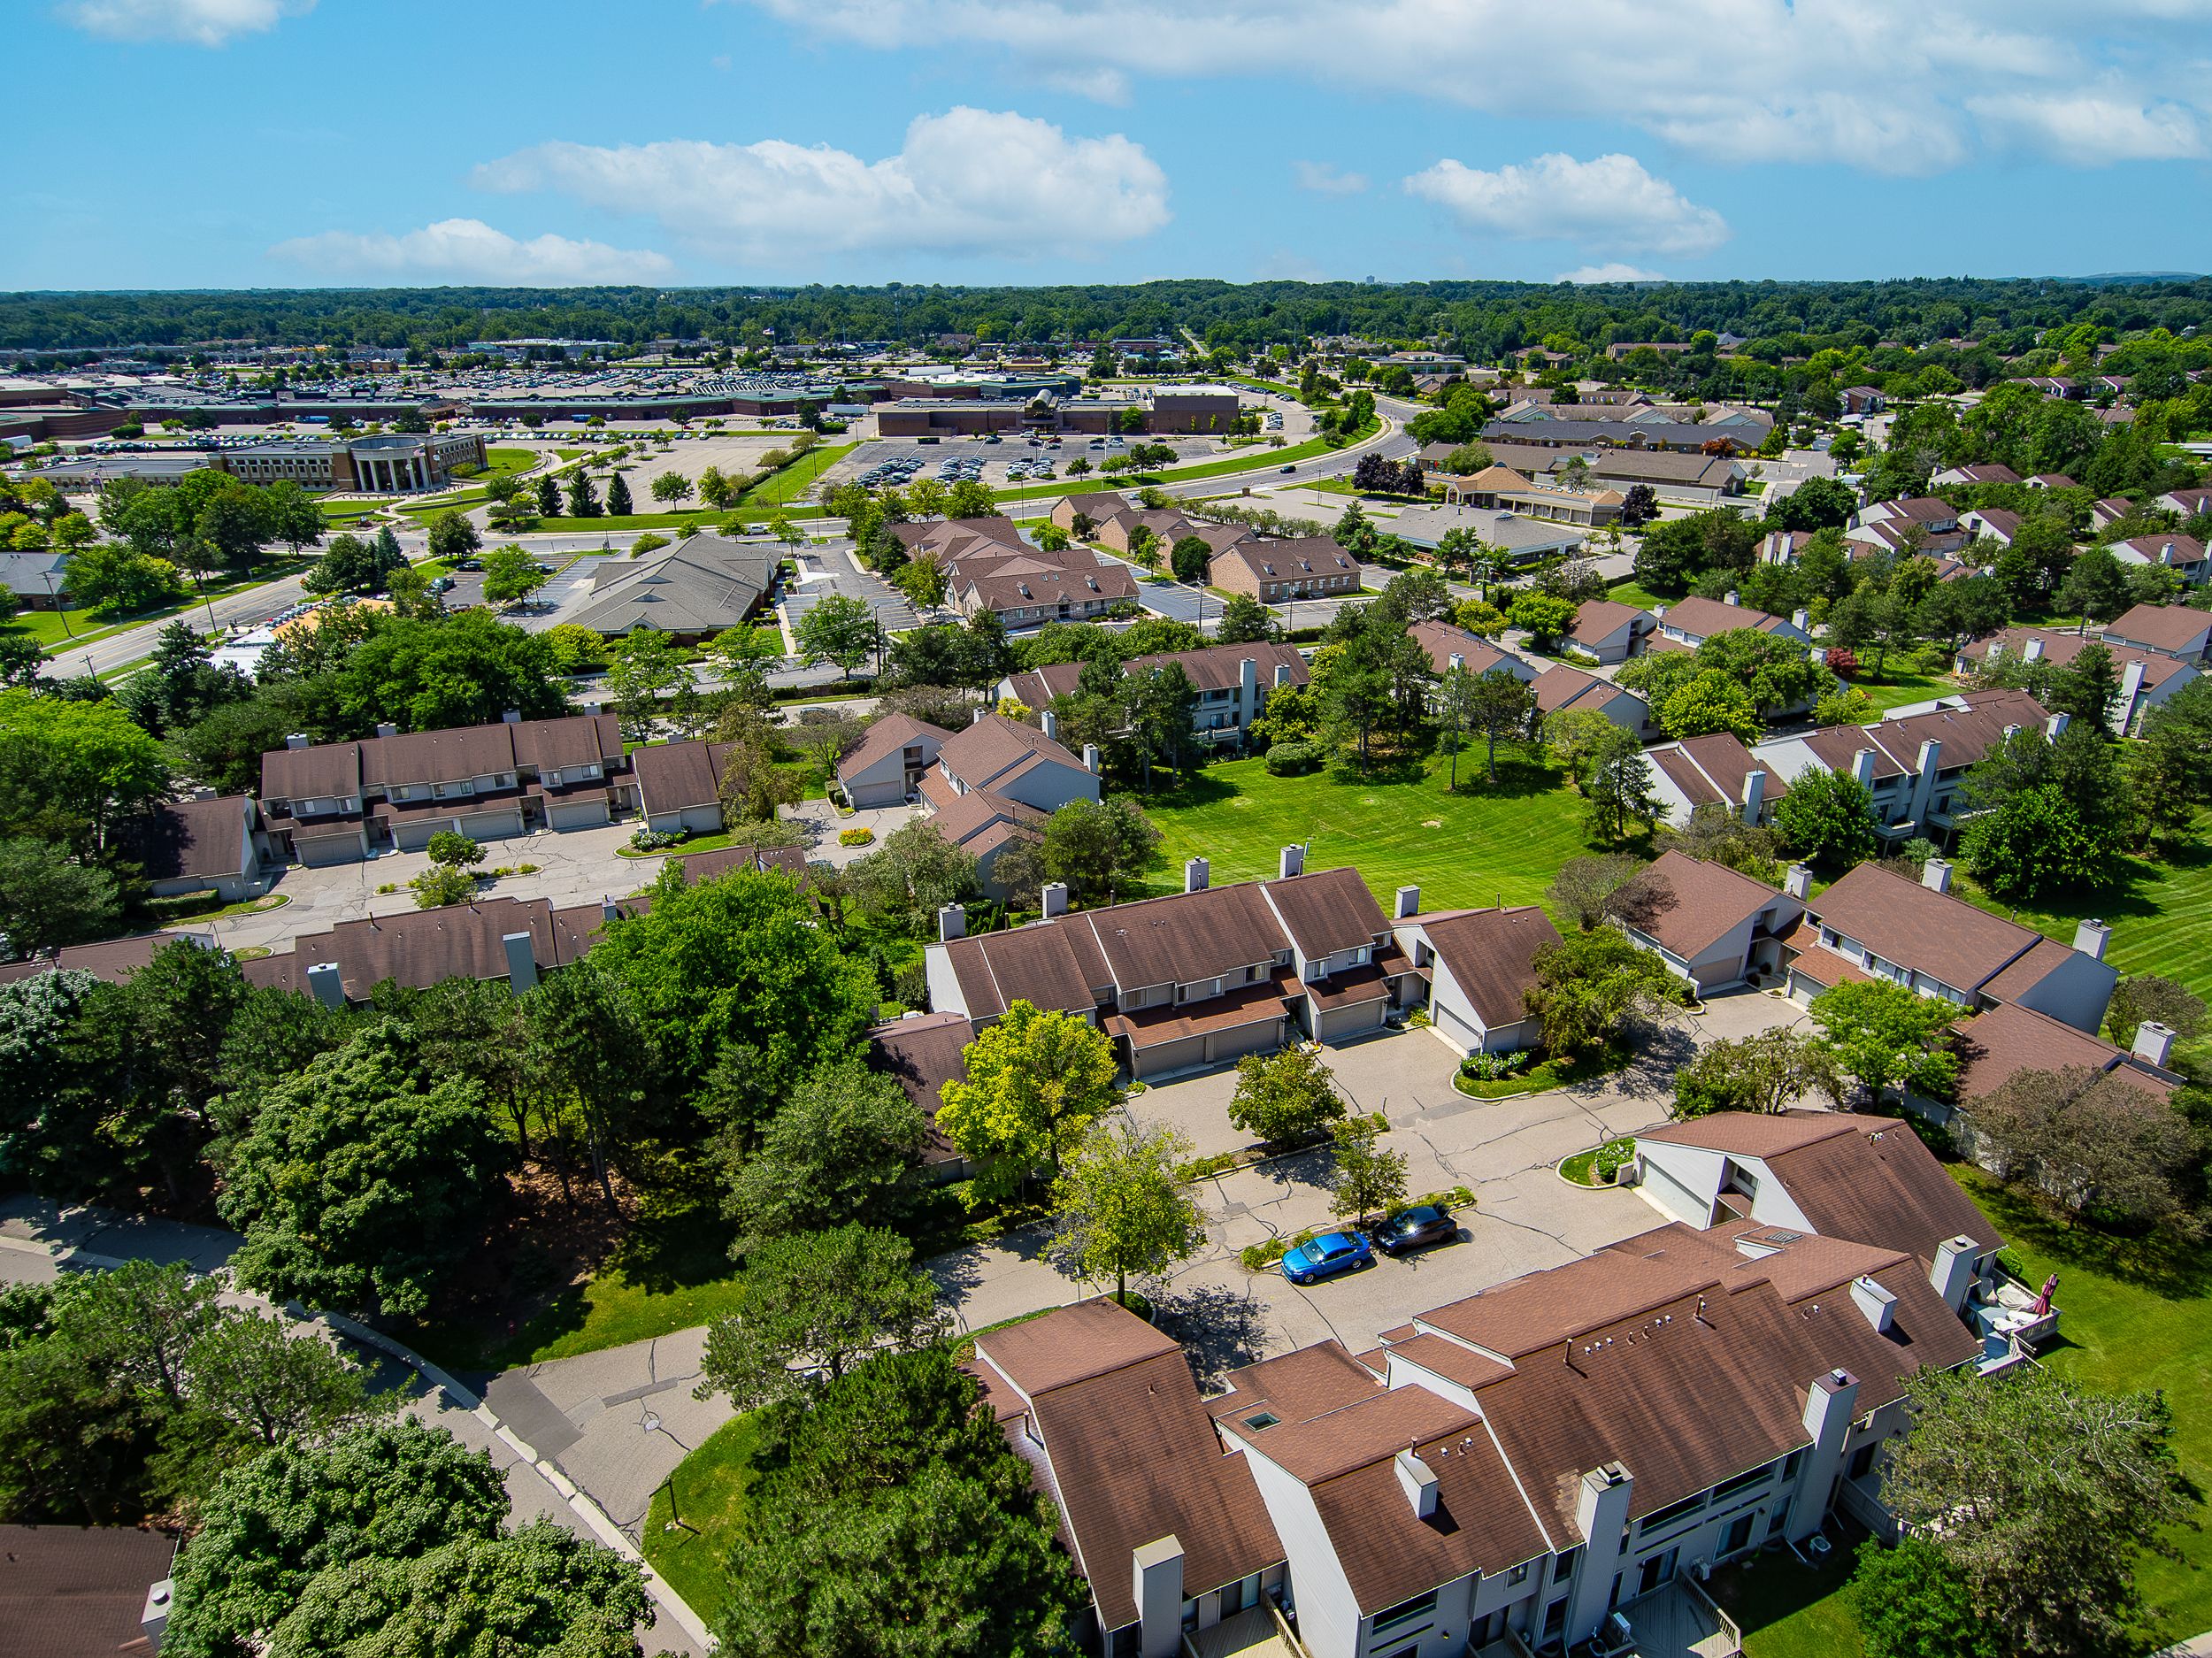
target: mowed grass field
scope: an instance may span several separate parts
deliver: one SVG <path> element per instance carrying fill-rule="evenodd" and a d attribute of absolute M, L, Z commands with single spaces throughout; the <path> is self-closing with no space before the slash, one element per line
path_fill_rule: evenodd
<path fill-rule="evenodd" d="M 1154 877 L 1155 891 L 1179 890 L 1185 860 L 1204 856 L 1215 883 L 1274 875 L 1283 845 L 1307 842 L 1309 871 L 1348 864 L 1357 868 L 1387 913 L 1397 886 L 1418 884 L 1425 910 L 1538 902 L 1563 861 L 1588 851 L 1583 804 L 1561 769 L 1501 746 L 1498 784 L 1486 782 L 1483 752 L 1479 745 L 1460 756 L 1458 792 L 1446 789 L 1448 760 L 1432 757 L 1420 767 L 1360 781 L 1320 773 L 1292 778 L 1272 778 L 1258 758 L 1211 766 L 1181 788 L 1148 797 L 1142 803 L 1163 836 L 1164 867 Z"/>
<path fill-rule="evenodd" d="M 1958 889 L 1973 902 L 2070 945 L 2080 919 L 2102 918 L 2112 929 L 2106 958 L 2124 974 L 2154 973 L 2172 979 L 2212 1002 L 2212 817 L 2200 816 L 2189 842 L 2154 859 L 2132 857 L 2120 861 L 2114 883 L 2041 901 L 2032 906 L 2012 906 L 1992 898 L 1969 880 Z"/>

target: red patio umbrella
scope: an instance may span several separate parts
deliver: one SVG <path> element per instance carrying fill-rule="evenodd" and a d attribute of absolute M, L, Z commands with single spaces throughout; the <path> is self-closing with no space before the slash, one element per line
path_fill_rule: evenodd
<path fill-rule="evenodd" d="M 2047 1278 L 2037 1299 L 2031 1310 L 2037 1317 L 2047 1314 L 2051 1309 L 2052 1299 L 2058 1283 L 2058 1277 L 2054 1271 Z"/>

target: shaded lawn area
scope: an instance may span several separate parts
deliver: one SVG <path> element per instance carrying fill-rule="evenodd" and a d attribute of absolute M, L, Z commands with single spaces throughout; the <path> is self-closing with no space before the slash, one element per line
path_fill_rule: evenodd
<path fill-rule="evenodd" d="M 2153 857 L 2129 856 L 2116 861 L 2114 881 L 2100 887 L 2048 895 L 2031 905 L 2012 905 L 1992 897 L 1970 879 L 1959 881 L 1954 889 L 1978 906 L 2014 919 L 2070 946 L 2079 920 L 2101 917 L 2113 927 L 2106 958 L 2124 974 L 2154 973 L 2171 978 L 2201 996 L 2212 1000 L 2212 846 L 2206 839 L 2212 822 L 2200 814 L 2184 842 Z"/>
<path fill-rule="evenodd" d="M 1743 1630 L 1747 1658 L 1863 1658 L 1864 1647 L 1845 1587 L 1854 1572 L 1857 1545 L 1865 1533 L 1855 1525 L 1832 1522 L 1823 1529 L 1834 1547 L 1818 1565 L 1808 1565 L 1785 1549 L 1762 1554 L 1716 1571 L 1709 1587 L 1717 1601 Z"/>
<path fill-rule="evenodd" d="M 761 1439 L 756 1417 L 741 1414 L 719 1428 L 679 1464 L 669 1482 L 653 1495 L 642 1529 L 641 1549 L 649 1562 L 701 1618 L 711 1624 L 719 1614 L 726 1590 L 723 1562 L 730 1534 L 743 1516 L 748 1492 L 756 1476 L 754 1460 Z"/>
<path fill-rule="evenodd" d="M 1460 756 L 1458 793 L 1446 791 L 1448 761 L 1440 756 L 1377 771 L 1365 781 L 1325 772 L 1291 778 L 1271 777 L 1259 758 L 1218 764 L 1141 802 L 1161 833 L 1165 871 L 1153 882 L 1156 891 L 1180 891 L 1180 870 L 1189 856 L 1207 856 L 1216 882 L 1274 876 L 1283 845 L 1310 841 L 1305 868 L 1313 871 L 1348 864 L 1357 868 L 1388 913 L 1395 887 L 1417 883 L 1425 910 L 1539 902 L 1562 863 L 1588 850 L 1583 802 L 1569 785 L 1564 770 L 1501 744 L 1496 786 L 1486 783 L 1480 746 Z"/>
<path fill-rule="evenodd" d="M 2057 1375 L 2105 1391 L 2162 1389 L 2173 1413 L 2173 1440 L 2183 1477 L 2200 1490 L 2212 1490 L 2212 1264 L 2198 1251 L 2172 1251 L 2071 1225 L 1970 1166 L 1953 1165 L 1949 1171 L 2008 1240 L 2005 1262 L 2023 1281 L 2038 1286 L 2052 1271 L 2059 1275 L 2060 1336 L 2039 1356 Z M 1856 1658 L 1863 1650 L 1843 1585 L 1850 1575 L 1855 1537 L 1839 1544 L 1820 1571 L 1810 1572 L 1788 1555 L 1764 1555 L 1749 1572 L 1734 1567 L 1715 1574 L 1714 1594 L 1745 1628 L 1747 1658 Z M 2182 1560 L 2144 1559 L 2139 1578 L 2160 1640 L 2180 1640 L 2212 1625 L 2212 1529 L 2173 1532 Z"/>
<path fill-rule="evenodd" d="M 1848 683 L 1871 699 L 1878 713 L 1898 707 L 1958 692 L 1960 686 L 1947 676 L 1926 674 L 1891 666 L 1878 676 L 1868 670 L 1853 678 Z"/>
<path fill-rule="evenodd" d="M 2183 1477 L 2200 1491 L 2212 1491 L 2212 1263 L 2200 1248 L 2163 1253 L 2154 1246 L 2068 1225 L 2036 1204 L 1969 1167 L 1954 1166 L 1952 1172 L 2008 1240 L 2007 1263 L 2023 1281 L 2039 1286 L 2049 1272 L 2059 1274 L 2060 1339 L 2039 1355 L 2054 1373 L 2107 1391 L 2161 1389 L 2173 1412 L 2173 1441 Z M 2212 1626 L 2212 1529 L 2173 1532 L 2182 1560 L 2145 1559 L 2139 1577 L 2147 1601 L 2161 1613 L 2155 1625 L 2162 1639 L 2177 1641 Z"/>

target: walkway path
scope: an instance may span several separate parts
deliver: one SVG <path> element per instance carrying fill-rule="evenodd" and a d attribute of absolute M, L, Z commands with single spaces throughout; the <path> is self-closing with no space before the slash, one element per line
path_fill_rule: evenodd
<path fill-rule="evenodd" d="M 704 1658 L 711 1645 L 702 1621 L 644 1561 L 636 1543 L 642 1507 L 626 1530 L 611 1520 L 600 1500 L 579 1488 L 551 1455 L 538 1448 L 486 1401 L 437 1367 L 390 1339 L 339 1314 L 311 1315 L 293 1304 L 282 1309 L 302 1322 L 320 1325 L 336 1341 L 370 1366 L 380 1386 L 403 1393 L 409 1413 L 451 1432 L 471 1448 L 486 1452 L 503 1473 L 514 1523 L 543 1516 L 640 1563 L 658 1615 L 651 1630 L 638 1632 L 648 1650 Z M 0 1200 L 0 1282 L 50 1282 L 64 1272 L 111 1270 L 132 1259 L 186 1263 L 202 1273 L 223 1272 L 241 1240 L 236 1234 L 212 1228 L 121 1216 L 90 1208 L 65 1207 L 19 1194 Z M 257 1297 L 238 1298 L 268 1309 Z"/>

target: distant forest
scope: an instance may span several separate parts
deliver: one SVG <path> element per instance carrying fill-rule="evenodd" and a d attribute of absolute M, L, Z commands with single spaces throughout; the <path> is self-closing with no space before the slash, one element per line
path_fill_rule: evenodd
<path fill-rule="evenodd" d="M 1188 326 L 1214 350 L 1240 354 L 1337 334 L 1400 342 L 1442 339 L 1479 362 L 1562 337 L 1589 349 L 1622 341 L 1686 342 L 1699 330 L 1744 336 L 1766 361 L 1893 341 L 1914 347 L 1968 336 L 2008 355 L 2029 349 L 2045 330 L 2088 323 L 2110 337 L 2161 326 L 2179 336 L 2212 320 L 2212 278 L 2074 280 L 1921 280 L 1874 282 L 1740 282 L 1584 287 L 1461 281 L 1403 284 L 1182 281 L 1071 287 L 925 287 L 649 289 L 429 288 L 0 294 L 0 348 L 98 352 L 128 345 L 172 346 L 219 339 L 273 345 L 380 346 L 450 353 L 472 340 L 544 336 L 596 338 L 638 345 L 661 337 L 707 339 L 744 353 L 764 345 L 883 339 L 926 345 L 942 334 L 1020 342 L 1173 334 Z"/>

